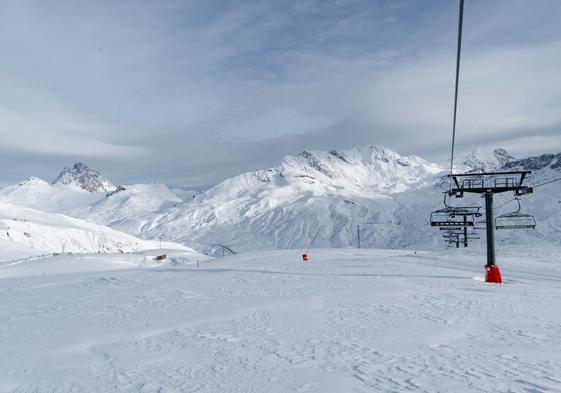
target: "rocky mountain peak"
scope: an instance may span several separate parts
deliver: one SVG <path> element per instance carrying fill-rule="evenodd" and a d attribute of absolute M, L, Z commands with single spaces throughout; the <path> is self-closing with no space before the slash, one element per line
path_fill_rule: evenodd
<path fill-rule="evenodd" d="M 114 190 L 116 187 L 108 180 L 103 177 L 98 171 L 93 169 L 81 162 L 76 162 L 72 168 L 65 167 L 59 175 L 53 182 L 53 184 L 62 184 L 66 185 L 70 184 L 74 184 L 83 189 L 90 192 L 106 192 Z"/>
<path fill-rule="evenodd" d="M 315 184 L 317 189 L 324 187 L 328 189 L 350 189 L 377 192 L 400 192 L 442 170 L 437 164 L 432 164 L 416 156 L 402 156 L 390 149 L 378 146 L 363 146 L 348 150 L 310 151 L 304 151 L 297 155 L 285 157 L 279 169 L 280 175 L 290 184 Z"/>
<path fill-rule="evenodd" d="M 510 162 L 516 161 L 516 158 L 512 156 L 506 151 L 500 148 L 494 149 L 495 150 L 479 147 L 477 147 L 462 160 L 461 164 L 468 166 L 472 171 L 481 172 L 488 172 L 495 171 L 503 167 Z"/>
<path fill-rule="evenodd" d="M 392 150 L 388 148 L 381 146 L 367 146 L 365 147 L 358 148 L 358 150 L 369 153 L 372 159 L 384 162 L 388 162 L 396 160 L 402 157 L 399 154 Z"/>
<path fill-rule="evenodd" d="M 530 157 L 518 160 L 509 162 L 505 165 L 505 168 L 510 169 L 514 169 L 529 170 L 534 171 L 543 169 L 548 167 L 555 170 L 561 170 L 561 153 L 556 154 L 545 154 L 538 156 L 534 157 Z"/>

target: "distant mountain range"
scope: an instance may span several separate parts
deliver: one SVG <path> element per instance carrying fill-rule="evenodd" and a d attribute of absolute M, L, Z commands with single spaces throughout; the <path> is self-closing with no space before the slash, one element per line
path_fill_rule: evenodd
<path fill-rule="evenodd" d="M 447 184 L 443 177 L 448 169 L 445 165 L 431 163 L 417 156 L 402 156 L 386 148 L 375 146 L 365 146 L 351 150 L 307 151 L 285 158 L 278 167 L 246 173 L 226 180 L 202 193 L 173 190 L 162 184 L 143 184 L 115 186 L 98 172 L 81 163 L 64 169 L 52 185 L 35 177 L 0 190 L 0 201 L 54 213 L 61 213 L 113 228 L 146 239 L 164 239 L 188 245 L 206 253 L 216 254 L 228 249 L 236 251 L 277 248 L 306 248 L 316 236 L 316 246 L 331 247 L 356 247 L 359 230 L 363 247 L 398 248 L 439 248 L 444 246 L 440 238 L 428 225 L 428 218 L 431 211 L 442 206 L 442 194 Z M 558 182 L 523 199 L 523 207 L 537 216 L 538 228 L 534 231 L 508 231 L 496 234 L 500 243 L 552 244 L 561 241 L 561 187 Z M 530 184 L 537 184 L 561 176 L 561 154 L 516 159 L 502 149 L 491 150 L 478 148 L 454 164 L 457 172 L 523 169 L 534 171 Z M 508 203 L 496 210 L 498 215 L 516 206 Z M 511 195 L 497 196 L 497 206 L 511 199 Z M 482 204 L 479 199 L 471 197 L 460 203 Z"/>

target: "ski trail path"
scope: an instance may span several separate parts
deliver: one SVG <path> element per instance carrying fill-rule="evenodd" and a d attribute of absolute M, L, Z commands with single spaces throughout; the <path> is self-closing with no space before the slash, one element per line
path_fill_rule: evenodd
<path fill-rule="evenodd" d="M 5 267 L 12 275 L 0 280 L 0 392 L 387 392 L 561 392 L 561 274 L 559 251 L 537 255 L 503 257 L 504 286 L 483 284 L 482 258 L 478 255 L 452 256 L 446 254 L 383 250 L 338 250 L 312 250 L 310 263 L 302 263 L 299 251 L 254 252 L 205 262 L 198 267 L 165 265 L 160 267 L 76 272 L 76 256 L 59 257 L 55 274 L 30 275 L 25 264 Z M 33 266 L 49 263 L 49 258 L 30 262 Z M 65 274 L 64 260 L 72 267 Z"/>

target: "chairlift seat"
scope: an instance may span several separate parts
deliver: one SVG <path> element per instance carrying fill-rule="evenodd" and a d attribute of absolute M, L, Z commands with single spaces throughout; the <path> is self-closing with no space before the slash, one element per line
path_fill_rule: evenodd
<path fill-rule="evenodd" d="M 432 212 L 430 218 L 430 224 L 434 227 L 470 227 L 474 226 L 474 217 L 478 217 L 481 213 L 478 212 L 478 208 L 475 209 L 467 207 L 448 207 L 446 208 L 437 210 Z"/>
<path fill-rule="evenodd" d="M 438 227 L 471 227 L 473 226 L 473 222 L 469 221 L 464 222 L 462 221 L 439 221 L 441 222 L 435 221 L 431 221 L 431 226 Z"/>
<path fill-rule="evenodd" d="M 495 222 L 495 227 L 497 230 L 502 229 L 535 229 L 536 225 L 536 222 L 534 217 L 530 215 L 526 214 L 515 213 L 511 213 L 496 217 Z"/>
<path fill-rule="evenodd" d="M 536 222 L 534 216 L 527 214 L 520 213 L 521 207 L 519 198 L 515 199 L 518 205 L 518 207 L 516 211 L 495 217 L 495 229 L 534 229 L 536 226 Z"/>

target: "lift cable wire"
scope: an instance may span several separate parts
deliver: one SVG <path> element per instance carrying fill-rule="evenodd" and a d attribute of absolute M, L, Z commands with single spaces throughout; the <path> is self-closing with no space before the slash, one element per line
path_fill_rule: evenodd
<path fill-rule="evenodd" d="M 546 182 L 533 186 L 531 187 L 535 188 L 545 185 L 549 184 L 554 182 L 561 181 L 561 178 L 559 178 Z"/>
<path fill-rule="evenodd" d="M 308 254 L 310 249 L 311 249 L 315 242 L 321 231 L 321 228 L 315 235 L 309 245 L 305 253 L 306 254 Z"/>
<path fill-rule="evenodd" d="M 499 267 L 496 263 L 495 242 L 494 232 L 498 223 L 498 229 L 511 229 L 535 227 L 535 222 L 520 224 L 514 221 L 520 219 L 526 219 L 530 220 L 530 216 L 519 212 L 502 215 L 503 222 L 496 221 L 493 210 L 493 195 L 511 191 L 517 196 L 531 193 L 534 189 L 522 183 L 530 171 L 492 172 L 486 172 L 474 175 L 468 173 L 460 174 L 454 174 L 454 156 L 456 133 L 461 47 L 463 20 L 464 0 L 459 0 L 459 15 L 456 66 L 453 119 L 450 167 L 450 182 L 448 194 L 457 198 L 463 198 L 465 193 L 480 194 L 485 197 L 485 220 L 487 255 L 485 270 L 485 283 L 503 283 Z M 445 228 L 460 227 L 459 231 L 463 230 L 464 234 L 455 235 L 453 231 L 445 237 L 449 239 L 457 235 L 456 245 L 458 247 L 458 240 L 463 235 L 464 247 L 467 247 L 468 234 L 467 226 L 475 227 L 475 216 L 477 212 L 462 211 L 457 207 L 452 212 L 450 206 L 431 213 L 430 225 L 434 227 Z M 462 221 L 456 220 L 456 216 L 461 217 Z M 475 179 L 466 179 L 466 176 L 471 176 Z M 520 177 L 517 182 L 514 176 Z M 452 187 L 454 182 L 457 187 Z"/>
<path fill-rule="evenodd" d="M 513 198 L 505 202 L 500 205 L 495 207 L 495 209 L 498 209 L 503 207 L 512 202 L 516 200 L 518 198 Z"/>
<path fill-rule="evenodd" d="M 456 67 L 455 82 L 454 110 L 453 113 L 453 123 L 452 138 L 451 155 L 450 174 L 453 175 L 454 155 L 456 129 L 457 107 L 458 98 L 459 76 L 460 67 L 461 47 L 462 36 L 463 18 L 464 0 L 460 0 L 459 11 L 458 34 Z M 450 185 L 453 179 L 450 178 Z"/>
<path fill-rule="evenodd" d="M 559 178 L 549 181 L 536 185 L 532 186 L 532 188 L 536 188 L 559 181 L 561 181 L 561 178 Z M 501 208 L 506 205 L 516 200 L 518 198 L 514 197 L 516 198 L 512 198 L 498 206 L 495 207 L 496 209 Z"/>

